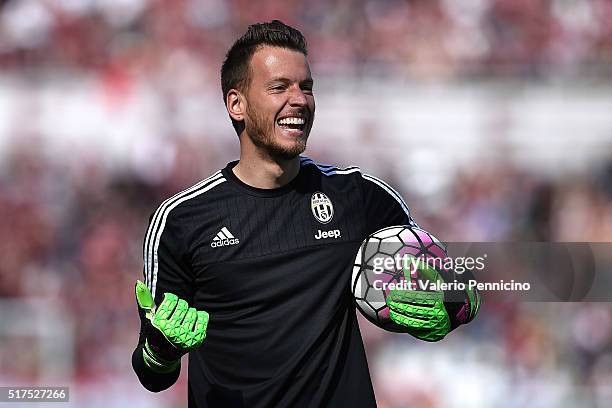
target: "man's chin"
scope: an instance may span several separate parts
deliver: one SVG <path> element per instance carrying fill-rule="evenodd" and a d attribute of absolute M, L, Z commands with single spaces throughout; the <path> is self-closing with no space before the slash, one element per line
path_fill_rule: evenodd
<path fill-rule="evenodd" d="M 273 145 L 267 146 L 267 150 L 270 156 L 276 159 L 289 160 L 294 159 L 304 152 L 306 148 L 306 143 L 299 143 L 291 146 Z"/>
<path fill-rule="evenodd" d="M 305 151 L 307 136 L 303 136 L 299 138 L 291 140 L 282 140 L 282 138 L 275 139 L 264 137 L 258 137 L 258 132 L 247 132 L 247 134 L 253 143 L 255 145 L 260 149 L 266 152 L 271 157 L 277 160 L 290 160 L 294 159 Z"/>

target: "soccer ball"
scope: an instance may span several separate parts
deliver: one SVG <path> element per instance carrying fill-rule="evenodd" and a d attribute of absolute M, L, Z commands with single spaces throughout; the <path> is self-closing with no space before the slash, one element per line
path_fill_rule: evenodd
<path fill-rule="evenodd" d="M 393 322 L 389 316 L 389 309 L 386 304 L 386 299 L 392 289 L 402 289 L 402 285 L 415 288 L 415 281 L 407 282 L 404 275 L 404 269 L 408 264 L 404 261 L 413 257 L 425 260 L 432 258 L 446 258 L 446 246 L 434 236 L 426 231 L 416 227 L 408 226 L 392 226 L 377 231 L 366 238 L 361 245 L 355 259 L 351 283 L 351 290 L 358 310 L 371 322 L 379 327 L 388 331 L 397 332 L 403 331 L 401 327 Z M 410 270 L 410 276 L 416 278 L 415 271 Z"/>

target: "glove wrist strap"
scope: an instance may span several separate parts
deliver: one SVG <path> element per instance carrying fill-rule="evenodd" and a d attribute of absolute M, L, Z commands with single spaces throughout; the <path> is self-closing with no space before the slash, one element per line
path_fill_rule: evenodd
<path fill-rule="evenodd" d="M 180 358 L 174 361 L 168 361 L 161 358 L 152 350 L 147 340 L 143 348 L 143 359 L 148 368 L 158 373 L 169 373 L 174 371 L 180 367 Z"/>

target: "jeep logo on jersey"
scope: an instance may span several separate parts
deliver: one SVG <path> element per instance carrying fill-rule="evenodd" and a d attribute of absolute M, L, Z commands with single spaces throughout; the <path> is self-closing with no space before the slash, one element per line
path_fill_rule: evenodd
<path fill-rule="evenodd" d="M 311 200 L 311 207 L 312 213 L 316 220 L 323 224 L 327 224 L 332 220 L 334 212 L 333 207 L 331 201 L 325 194 L 320 192 L 317 192 L 312 195 Z"/>

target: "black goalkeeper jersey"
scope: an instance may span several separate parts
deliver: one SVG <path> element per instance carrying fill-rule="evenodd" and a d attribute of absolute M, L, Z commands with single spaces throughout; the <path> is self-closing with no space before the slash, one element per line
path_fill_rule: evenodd
<path fill-rule="evenodd" d="M 200 348 L 190 353 L 188 373 L 189 407 L 375 407 L 376 403 L 350 289 L 352 266 L 359 245 L 370 233 L 387 226 L 414 223 L 402 198 L 384 182 L 353 167 L 344 169 L 318 164 L 301 156 L 301 169 L 293 181 L 278 189 L 259 189 L 244 184 L 233 173 L 234 162 L 205 180 L 165 201 L 152 216 L 144 243 L 145 279 L 158 305 L 166 292 L 175 293 L 197 309 L 208 311 L 210 318 L 206 338 Z M 144 340 L 141 335 L 141 343 L 134 354 L 134 368 L 143 384 L 154 391 L 163 378 L 148 371 L 138 354 Z"/>

